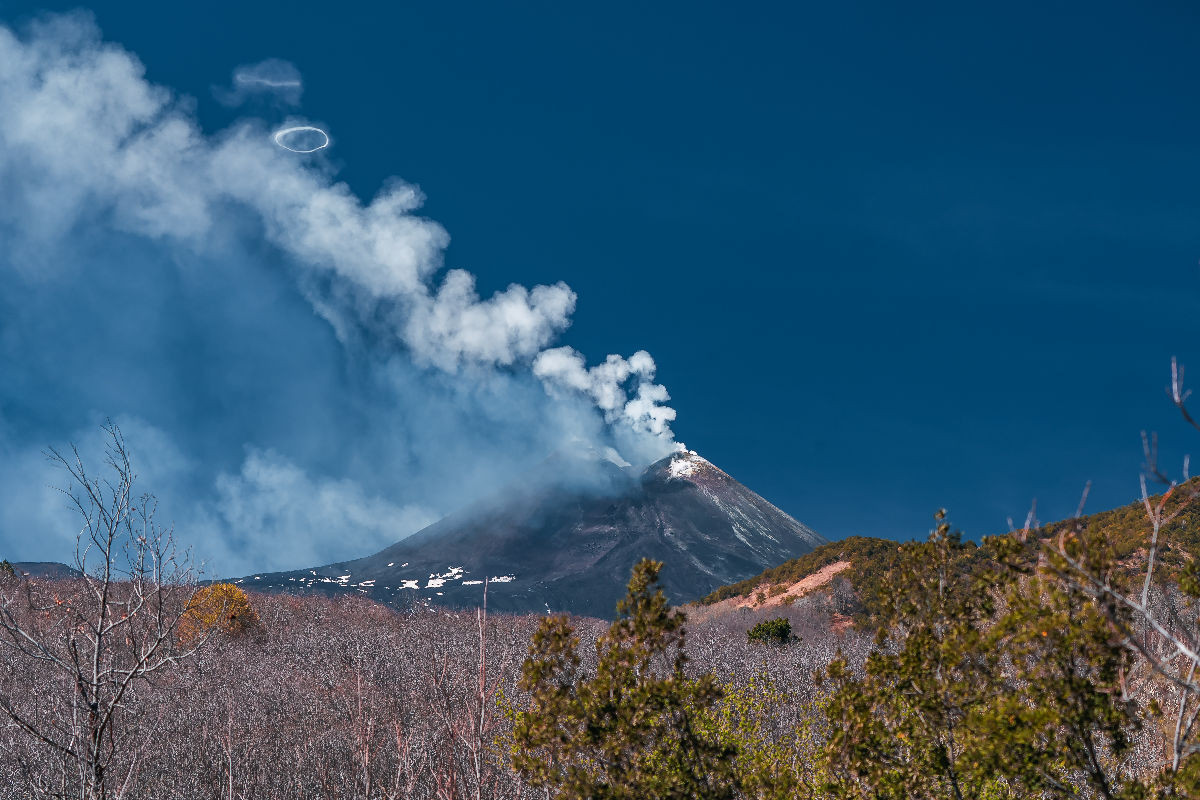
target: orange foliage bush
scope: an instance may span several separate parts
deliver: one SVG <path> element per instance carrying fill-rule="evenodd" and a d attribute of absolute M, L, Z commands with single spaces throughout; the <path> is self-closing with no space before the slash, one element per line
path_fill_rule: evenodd
<path fill-rule="evenodd" d="M 218 631 L 228 634 L 243 634 L 257 628 L 261 623 L 246 593 L 240 588 L 230 583 L 219 583 L 199 588 L 189 601 L 188 607 L 179 624 L 179 636 L 181 641 L 188 642 L 214 631 Z"/>

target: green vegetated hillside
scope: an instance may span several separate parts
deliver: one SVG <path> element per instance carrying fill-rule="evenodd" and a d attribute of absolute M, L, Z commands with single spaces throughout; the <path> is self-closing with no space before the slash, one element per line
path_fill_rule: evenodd
<path fill-rule="evenodd" d="M 762 586 L 772 587 L 790 585 L 827 566 L 842 561 L 849 561 L 852 566 L 839 575 L 849 580 L 860 593 L 868 593 L 877 585 L 880 578 L 895 561 L 899 553 L 899 542 L 870 537 L 854 536 L 824 545 L 803 556 L 767 570 L 757 576 L 719 588 L 699 601 L 706 605 L 732 598 L 749 597 Z"/>
<path fill-rule="evenodd" d="M 1084 527 L 1089 541 L 1104 541 L 1110 549 L 1107 555 L 1126 564 L 1130 569 L 1140 569 L 1148 546 L 1150 530 L 1145 505 L 1139 501 L 1119 508 L 1090 515 L 1080 520 L 1066 520 L 1048 524 L 1038 530 L 1037 535 L 1040 539 L 1056 538 L 1065 534 L 1069 535 L 1081 522 Z M 1200 546 L 1200 504 L 1188 501 L 1200 488 L 1200 478 L 1194 478 L 1171 491 L 1164 506 L 1164 515 L 1168 520 L 1161 530 L 1158 554 L 1160 577 L 1177 579 L 1180 570 L 1190 562 Z M 1164 495 L 1151 497 L 1152 504 L 1157 505 Z"/>
<path fill-rule="evenodd" d="M 757 576 L 720 588 L 698 601 L 706 606 L 732 598 L 750 598 L 760 591 L 768 596 L 832 564 L 846 560 L 852 565 L 837 576 L 851 583 L 868 612 L 877 606 L 881 581 L 900 558 L 905 543 L 880 538 L 853 536 L 820 547 L 810 553 L 767 570 Z M 1145 505 L 1140 500 L 1122 507 L 1072 519 L 1045 524 L 1030 533 L 1027 554 L 1030 560 L 1036 559 L 1036 542 L 1051 540 L 1085 531 L 1089 542 L 1104 542 L 1108 549 L 1106 557 L 1125 565 L 1130 574 L 1143 569 L 1150 531 Z M 1166 521 L 1160 536 L 1157 574 L 1160 579 L 1177 580 L 1181 569 L 1190 562 L 1200 546 L 1200 505 L 1183 501 L 1200 487 L 1200 478 L 1195 478 L 1171 491 L 1164 507 Z M 978 566 L 990 560 L 987 548 L 974 547 L 968 542 L 969 561 Z M 1164 495 L 1150 498 L 1156 506 Z"/>
<path fill-rule="evenodd" d="M 885 579 L 901 559 L 907 544 L 887 539 L 855 536 L 827 544 L 802 557 L 788 561 L 757 576 L 719 589 L 700 600 L 700 604 L 709 605 L 732 599 L 750 599 L 755 607 L 765 599 L 775 597 L 794 584 L 828 566 L 843 561 L 851 565 L 839 573 L 831 581 L 811 591 L 829 593 L 840 579 L 848 581 L 858 601 L 841 610 L 860 623 L 869 623 L 888 602 L 884 585 Z M 990 562 L 987 551 L 967 541 L 958 568 L 966 572 L 973 572 Z"/>
<path fill-rule="evenodd" d="M 941 511 L 927 540 L 906 543 L 854 536 L 707 595 L 696 616 L 742 627 L 775 614 L 778 627 L 798 618 L 809 622 L 804 641 L 827 648 L 829 637 L 874 635 L 870 652 L 861 660 L 834 655 L 816 675 L 822 694 L 824 776 L 814 797 L 874 799 L 883 797 L 1108 798 L 1200 797 L 1200 683 L 1194 643 L 1200 624 L 1200 570 L 1194 558 L 1200 524 L 1200 482 L 1191 481 L 1160 495 L 1115 509 L 984 539 L 979 546 L 962 540 Z M 1157 544 L 1153 582 L 1144 582 L 1153 539 Z"/>

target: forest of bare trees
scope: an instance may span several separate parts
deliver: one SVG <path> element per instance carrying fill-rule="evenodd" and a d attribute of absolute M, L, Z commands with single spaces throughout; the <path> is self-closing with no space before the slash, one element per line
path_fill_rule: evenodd
<path fill-rule="evenodd" d="M 510 709 L 521 707 L 520 667 L 540 619 L 423 609 L 402 613 L 361 599 L 251 595 L 262 625 L 246 635 L 214 634 L 195 655 L 148 676 L 118 702 L 104 779 L 91 796 L 137 798 L 509 798 L 545 796 L 526 789 L 509 765 Z M 793 610 L 809 639 L 805 647 L 766 648 L 749 644 L 739 620 L 697 626 L 688 636 L 693 672 L 712 671 L 725 682 L 748 685 L 756 675 L 771 675 L 779 697 L 813 698 L 812 671 L 824 665 L 839 647 L 864 652 L 869 639 L 853 632 L 817 640 L 824 610 Z M 77 766 L 54 745 L 9 724 L 0 742 L 0 796 L 81 796 Z M 49 662 L 5 656 L 0 697 L 18 699 L 18 709 L 51 727 L 79 720 L 72 708 L 72 679 Z M 35 608 L 57 607 L 76 583 L 9 580 L 5 590 L 31 595 Z M 770 719 L 781 739 L 798 720 L 781 713 Z M 577 621 L 586 640 L 606 627 L 597 620 Z M 52 618 L 44 615 L 45 631 L 53 637 Z"/>

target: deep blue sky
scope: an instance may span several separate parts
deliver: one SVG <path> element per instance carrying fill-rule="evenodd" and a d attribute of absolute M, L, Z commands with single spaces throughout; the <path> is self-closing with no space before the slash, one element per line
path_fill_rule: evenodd
<path fill-rule="evenodd" d="M 274 56 L 294 63 L 305 77 L 303 113 L 329 127 L 340 178 L 368 198 L 392 175 L 420 185 L 428 197 L 423 211 L 453 236 L 445 261 L 476 273 L 483 291 L 566 280 L 580 297 L 573 325 L 561 339 L 594 359 L 644 348 L 653 353 L 679 416 L 673 428 L 682 441 L 831 539 L 848 535 L 921 536 L 939 505 L 971 536 L 998 532 L 1036 496 L 1044 519 L 1069 514 L 1085 481 L 1093 479 L 1092 510 L 1132 501 L 1137 489 L 1141 428 L 1158 430 L 1173 461 L 1200 440 L 1178 420 L 1164 394 L 1172 354 L 1200 372 L 1196 316 L 1200 290 L 1200 46 L 1200 9 L 1189 3 L 992 4 L 798 3 L 736 6 L 726 3 L 127 3 L 92 8 L 104 36 L 137 54 L 151 80 L 194 98 L 200 123 L 214 131 L 234 119 L 211 95 L 235 66 Z M 0 2 L 0 21 L 18 25 L 37 10 L 74 8 L 73 4 Z"/>

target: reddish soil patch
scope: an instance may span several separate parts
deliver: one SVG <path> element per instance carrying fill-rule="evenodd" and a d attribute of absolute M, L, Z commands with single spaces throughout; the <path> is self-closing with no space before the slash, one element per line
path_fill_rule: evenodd
<path fill-rule="evenodd" d="M 772 597 L 770 588 L 766 583 L 757 587 L 750 597 L 743 598 L 737 603 L 737 607 L 768 607 L 789 604 L 798 598 L 814 590 L 829 584 L 836 575 L 851 566 L 850 561 L 839 561 L 828 565 L 790 585 L 780 594 L 776 588 L 776 592 Z M 760 593 L 768 595 L 765 602 L 760 603 L 757 598 Z"/>

